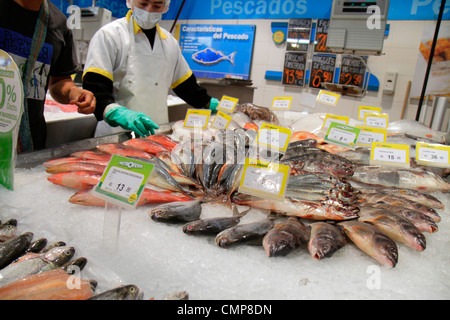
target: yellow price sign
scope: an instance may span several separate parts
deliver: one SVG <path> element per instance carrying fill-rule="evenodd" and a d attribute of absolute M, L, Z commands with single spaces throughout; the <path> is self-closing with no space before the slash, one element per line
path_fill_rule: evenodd
<path fill-rule="evenodd" d="M 421 165 L 431 166 L 445 168 L 450 168 L 450 146 L 448 146 L 437 144 L 432 144 L 417 142 L 416 147 L 416 162 Z"/>
<path fill-rule="evenodd" d="M 380 165 L 387 165 L 408 168 L 410 165 L 410 145 L 387 143 L 372 142 L 370 164 Z"/>
<path fill-rule="evenodd" d="M 278 151 L 285 152 L 288 146 L 290 140 L 293 133 L 290 129 L 270 124 L 266 123 L 262 123 L 258 133 L 257 140 L 258 143 L 264 146 L 275 149 Z"/>

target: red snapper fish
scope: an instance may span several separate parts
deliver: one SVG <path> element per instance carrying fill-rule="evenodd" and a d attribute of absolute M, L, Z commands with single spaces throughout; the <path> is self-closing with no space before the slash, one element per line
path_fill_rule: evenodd
<path fill-rule="evenodd" d="M 134 138 L 123 142 L 123 145 L 139 150 L 143 151 L 150 154 L 155 155 L 160 152 L 165 151 L 170 151 L 169 149 L 159 143 L 146 138 Z"/>
<path fill-rule="evenodd" d="M 89 189 L 96 185 L 99 181 L 102 175 L 98 173 L 86 171 L 73 171 L 67 172 L 56 173 L 49 176 L 47 180 L 54 184 L 80 190 L 84 190 Z"/>
<path fill-rule="evenodd" d="M 151 135 L 144 138 L 158 143 L 162 145 L 171 151 L 178 145 L 178 142 L 177 142 L 168 136 L 163 134 L 158 134 L 154 135 Z"/>
<path fill-rule="evenodd" d="M 157 203 L 167 203 L 179 201 L 191 201 L 192 199 L 177 192 L 167 191 L 159 191 L 148 188 L 144 188 L 143 192 L 138 202 L 137 206 L 141 206 L 146 204 Z M 69 202 L 71 203 L 88 206 L 96 206 L 105 207 L 105 200 L 94 195 L 91 191 L 91 189 L 87 189 L 85 190 L 81 190 L 76 193 L 70 197 Z"/>
<path fill-rule="evenodd" d="M 112 155 L 117 155 L 127 157 L 136 157 L 145 159 L 149 159 L 153 156 L 147 152 L 140 150 L 137 149 L 133 147 L 118 143 L 106 143 L 108 144 L 104 144 L 97 146 L 97 149 L 105 153 Z"/>

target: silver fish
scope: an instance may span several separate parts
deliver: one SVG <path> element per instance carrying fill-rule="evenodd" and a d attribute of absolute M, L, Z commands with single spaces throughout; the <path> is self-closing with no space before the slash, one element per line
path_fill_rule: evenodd
<path fill-rule="evenodd" d="M 354 169 L 353 176 L 349 177 L 349 179 L 364 183 L 378 186 L 391 187 L 402 189 L 409 189 L 427 192 L 450 192 L 450 184 L 442 178 L 435 174 L 429 171 L 414 169 L 392 168 L 384 166 L 356 166 Z"/>
<path fill-rule="evenodd" d="M 390 211 L 402 216 L 410 221 L 422 232 L 434 233 L 434 232 L 438 231 L 438 225 L 427 215 L 417 210 L 402 207 L 383 203 L 376 203 L 370 205 L 373 207 L 382 208 L 386 210 Z"/>
<path fill-rule="evenodd" d="M 179 202 L 173 202 L 160 205 L 152 209 L 149 214 L 152 219 L 156 221 L 173 222 L 186 222 L 198 220 L 200 216 L 202 208 L 201 205 L 202 202 L 198 200 L 193 201 Z"/>
<path fill-rule="evenodd" d="M 393 240 L 401 243 L 417 251 L 423 251 L 426 247 L 426 240 L 424 236 L 409 220 L 383 208 L 365 207 L 360 207 L 359 220 L 373 225 L 383 232 Z"/>
<path fill-rule="evenodd" d="M 286 255 L 299 246 L 308 242 L 310 235 L 310 229 L 295 217 L 290 217 L 284 221 L 276 223 L 274 227 L 263 237 L 263 247 L 266 253 L 269 257 L 280 256 L 284 256 Z"/>
<path fill-rule="evenodd" d="M 432 208 L 417 202 L 413 201 L 387 193 L 379 193 L 372 193 L 368 194 L 362 193 L 358 195 L 359 201 L 361 205 L 371 206 L 372 204 L 379 203 L 383 203 L 402 207 L 420 211 L 427 215 L 431 218 L 436 222 L 440 222 L 441 218 L 437 212 Z"/>
<path fill-rule="evenodd" d="M 346 243 L 345 238 L 340 229 L 328 223 L 324 222 L 315 222 L 310 225 L 311 229 L 311 236 L 308 243 L 308 249 L 312 257 L 318 260 L 320 260 L 326 257 L 331 257 L 334 253 L 334 252 L 343 247 Z"/>
<path fill-rule="evenodd" d="M 236 243 L 244 242 L 254 240 L 262 239 L 265 234 L 271 230 L 274 224 L 272 220 L 266 219 L 265 220 L 244 224 L 239 224 L 231 228 L 225 230 L 221 232 L 216 236 L 215 241 L 216 245 L 224 248 Z"/>
<path fill-rule="evenodd" d="M 115 288 L 114 288 L 93 296 L 89 300 L 142 300 L 143 296 L 143 292 L 135 285 L 127 285 Z"/>
<path fill-rule="evenodd" d="M 392 268 L 395 267 L 398 261 L 398 249 L 396 243 L 373 225 L 359 221 L 346 221 L 337 224 L 342 227 L 344 232 L 358 248 L 377 261 L 382 265 Z"/>
<path fill-rule="evenodd" d="M 256 208 L 267 209 L 289 216 L 294 216 L 307 219 L 318 220 L 346 220 L 358 218 L 358 208 L 352 205 L 336 199 L 326 199 L 322 201 L 304 201 L 287 198 L 283 201 L 282 200 L 266 199 L 253 197 L 239 193 L 233 197 L 234 203 L 253 207 Z"/>
<path fill-rule="evenodd" d="M 0 287 L 13 281 L 21 278 L 27 276 L 51 270 L 61 266 L 71 259 L 75 252 L 74 247 L 60 247 L 54 248 L 45 253 L 29 259 L 11 264 L 4 268 L 0 272 Z"/>

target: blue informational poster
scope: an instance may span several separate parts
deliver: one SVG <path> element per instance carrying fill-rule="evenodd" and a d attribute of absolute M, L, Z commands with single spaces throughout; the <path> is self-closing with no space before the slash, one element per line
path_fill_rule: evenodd
<path fill-rule="evenodd" d="M 196 77 L 201 78 L 219 79 L 220 78 L 230 78 L 248 80 L 250 75 L 251 64 L 255 34 L 256 29 L 255 25 L 181 25 L 179 41 L 182 53 Z"/>

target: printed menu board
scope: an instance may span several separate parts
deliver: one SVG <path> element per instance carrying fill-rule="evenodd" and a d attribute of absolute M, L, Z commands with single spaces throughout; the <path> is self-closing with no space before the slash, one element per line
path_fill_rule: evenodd
<path fill-rule="evenodd" d="M 309 87 L 321 89 L 325 89 L 322 85 L 323 82 L 333 82 L 336 62 L 336 55 L 315 54 L 317 55 L 313 55 L 311 69 L 311 75 L 309 83 Z"/>
<path fill-rule="evenodd" d="M 352 56 L 343 56 L 342 60 L 339 80 L 339 84 L 346 85 L 350 85 L 362 87 L 364 82 L 364 79 L 366 71 L 366 66 L 360 58 Z M 367 57 L 362 57 L 367 65 Z"/>
<path fill-rule="evenodd" d="M 312 19 L 289 19 L 288 30 L 287 42 L 287 46 L 286 51 L 300 51 L 304 52 L 308 51 L 309 44 L 311 35 Z"/>
<path fill-rule="evenodd" d="M 300 86 L 304 86 L 305 73 L 306 63 L 306 58 L 307 54 L 299 52 L 286 52 L 284 65 L 282 82 L 283 84 Z"/>

